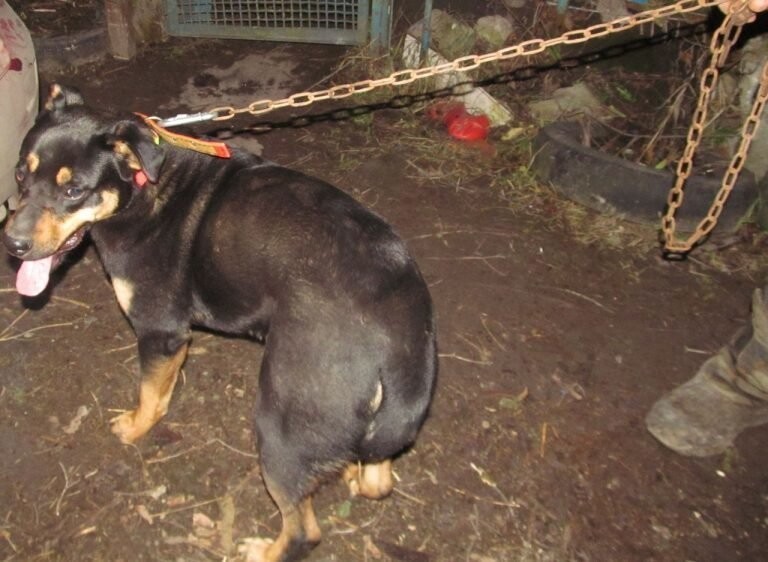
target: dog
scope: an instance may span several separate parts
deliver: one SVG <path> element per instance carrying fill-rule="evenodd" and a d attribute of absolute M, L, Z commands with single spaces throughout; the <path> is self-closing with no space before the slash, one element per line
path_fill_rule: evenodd
<path fill-rule="evenodd" d="M 304 557 L 322 537 L 310 500 L 322 480 L 340 473 L 354 495 L 378 499 L 392 492 L 392 461 L 413 443 L 427 415 L 436 382 L 436 331 L 429 289 L 407 247 L 386 222 L 340 190 L 319 180 L 234 149 L 228 158 L 208 155 L 164 140 L 152 122 L 133 114 L 117 119 L 88 108 L 78 91 L 54 84 L 41 113 L 23 143 L 15 176 L 20 190 L 18 207 L 4 229 L 3 241 L 10 254 L 22 260 L 15 285 L 21 294 L 34 295 L 45 291 L 52 270 L 89 232 L 121 306 L 136 333 L 141 374 L 138 407 L 112 420 L 112 430 L 126 445 L 138 441 L 166 412 L 195 327 L 264 341 L 264 352 L 259 374 L 255 424 L 260 467 L 265 486 L 282 514 L 282 528 L 276 540 L 261 539 L 257 557 L 266 562 L 294 561 Z"/>

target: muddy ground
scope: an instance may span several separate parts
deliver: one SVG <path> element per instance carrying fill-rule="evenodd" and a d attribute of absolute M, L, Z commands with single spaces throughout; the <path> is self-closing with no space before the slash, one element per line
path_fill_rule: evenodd
<path fill-rule="evenodd" d="M 315 504 L 324 538 L 310 559 L 318 561 L 697 561 L 764 560 L 768 545 L 768 427 L 746 431 L 726 454 L 708 459 L 685 459 L 663 448 L 644 430 L 643 417 L 656 398 L 687 378 L 747 319 L 750 294 L 764 272 L 711 266 L 765 251 L 740 241 L 714 256 L 673 263 L 660 260 L 653 228 L 636 229 L 640 243 L 611 249 L 601 241 L 633 227 L 614 219 L 610 230 L 584 235 L 603 222 L 589 213 L 574 227 L 572 208 L 539 185 L 510 196 L 509 187 L 526 164 L 503 152 L 456 144 L 412 109 L 383 109 L 348 119 L 327 118 L 328 105 L 301 111 L 319 117 L 295 123 L 296 110 L 238 122 L 228 133 L 271 159 L 330 180 L 387 218 L 409 243 L 431 288 L 439 320 L 440 378 L 432 412 L 415 447 L 396 462 L 396 492 L 381 503 L 349 498 L 340 481 L 322 487 Z M 54 289 L 42 299 L 22 302 L 13 289 L 15 264 L 9 257 L 0 263 L 0 560 L 191 561 L 238 560 L 238 547 L 254 536 L 275 536 L 281 521 L 260 482 L 251 427 L 256 377 L 262 349 L 256 343 L 197 332 L 168 416 L 138 446 L 122 447 L 109 431 L 109 418 L 136 402 L 137 364 L 133 333 L 119 309 L 93 249 L 88 247 L 61 269 Z M 106 108 L 168 114 L 178 109 L 188 79 L 205 86 L 211 73 L 249 55 L 273 56 L 275 49 L 297 63 L 282 87 L 297 92 L 318 82 L 349 52 L 343 48 L 173 39 L 128 63 L 110 61 L 42 78 L 79 85 L 89 102 Z M 275 125 L 267 132 L 245 135 L 237 131 L 266 121 Z M 257 81 L 242 86 L 256 98 L 263 85 Z"/>

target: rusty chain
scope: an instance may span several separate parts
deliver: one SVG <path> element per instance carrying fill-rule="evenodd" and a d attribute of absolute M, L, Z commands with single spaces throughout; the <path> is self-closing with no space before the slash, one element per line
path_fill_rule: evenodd
<path fill-rule="evenodd" d="M 688 13 L 723 3 L 730 0 L 681 0 L 676 3 L 582 29 L 569 31 L 556 38 L 528 40 L 487 54 L 464 56 L 449 62 L 422 68 L 399 70 L 381 79 L 368 79 L 321 90 L 300 92 L 279 100 L 263 99 L 255 101 L 244 107 L 221 106 L 210 109 L 206 114 L 214 121 L 224 121 L 245 113 L 256 116 L 287 107 L 305 107 L 318 101 L 344 98 L 386 86 L 399 86 L 446 73 L 470 71 L 490 62 L 511 60 L 519 57 L 536 55 L 556 45 L 584 43 L 592 39 L 628 30 L 666 17 Z M 662 219 L 662 234 L 665 251 L 672 254 L 685 254 L 716 226 L 718 218 L 744 164 L 749 146 L 756 131 L 763 108 L 768 97 L 768 62 L 763 69 L 761 83 L 750 115 L 743 126 L 741 142 L 723 179 L 722 186 L 706 216 L 688 239 L 681 241 L 675 239 L 676 224 L 674 215 L 682 204 L 685 180 L 691 175 L 693 156 L 700 143 L 705 125 L 708 103 L 718 78 L 718 68 L 724 63 L 732 45 L 736 41 L 748 13 L 747 0 L 742 0 L 729 6 L 729 12 L 710 42 L 711 61 L 701 78 L 699 101 L 688 134 L 686 147 L 678 164 L 676 181 L 668 196 L 667 209 Z"/>
<path fill-rule="evenodd" d="M 733 6 L 712 38 L 710 45 L 711 59 L 708 67 L 702 74 L 698 101 L 688 133 L 686 146 L 682 156 L 678 162 L 676 180 L 668 195 L 667 208 L 661 223 L 664 251 L 674 255 L 685 255 L 715 227 L 726 202 L 734 187 L 739 174 L 744 165 L 749 147 L 758 127 L 760 119 L 768 94 L 768 62 L 763 66 L 760 83 L 751 111 L 742 128 L 740 143 L 725 173 L 719 190 L 705 217 L 700 221 L 691 235 L 685 240 L 675 239 L 676 222 L 675 214 L 683 202 L 685 182 L 691 174 L 693 157 L 702 139 L 710 97 L 717 84 L 718 68 L 723 65 L 732 46 L 737 40 L 745 18 L 743 12 L 747 4 L 747 0 L 743 0 L 738 4 Z"/>
<path fill-rule="evenodd" d="M 357 94 L 365 93 L 384 86 L 399 86 L 435 76 L 458 71 L 464 72 L 476 69 L 482 65 L 492 62 L 509 60 L 523 56 L 531 56 L 542 52 L 549 48 L 563 44 L 580 44 L 595 38 L 631 29 L 658 19 L 692 12 L 722 3 L 728 0 L 681 0 L 677 3 L 581 29 L 569 31 L 558 37 L 549 39 L 532 39 L 484 55 L 467 55 L 448 62 L 428 67 L 399 70 L 381 79 L 367 79 L 322 90 L 301 92 L 279 100 L 264 99 L 255 101 L 244 107 L 220 106 L 209 110 L 215 121 L 228 120 L 240 114 L 247 113 L 256 116 L 286 107 L 303 107 L 318 101 L 344 98 Z"/>

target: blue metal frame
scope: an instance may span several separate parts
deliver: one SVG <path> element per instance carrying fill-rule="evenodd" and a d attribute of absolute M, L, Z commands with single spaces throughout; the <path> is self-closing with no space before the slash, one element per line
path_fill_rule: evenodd
<path fill-rule="evenodd" d="M 371 47 L 375 50 L 382 52 L 388 52 L 390 47 L 391 39 L 392 12 L 393 6 L 393 0 L 372 0 L 371 5 L 370 40 Z"/>

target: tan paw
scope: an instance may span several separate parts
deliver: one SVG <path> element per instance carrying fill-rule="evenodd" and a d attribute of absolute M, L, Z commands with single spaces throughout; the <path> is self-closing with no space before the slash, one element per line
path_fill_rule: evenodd
<path fill-rule="evenodd" d="M 120 440 L 123 444 L 132 444 L 144 435 L 148 431 L 151 426 L 147 427 L 146 424 L 141 424 L 137 423 L 136 409 L 121 414 L 111 419 L 111 430 Z"/>
<path fill-rule="evenodd" d="M 268 549 L 274 542 L 274 540 L 262 538 L 246 538 L 238 548 L 239 553 L 244 556 L 245 562 L 268 562 L 267 553 Z"/>
<path fill-rule="evenodd" d="M 387 460 L 380 463 L 360 465 L 361 464 L 350 464 L 344 471 L 342 477 L 348 486 L 351 497 L 360 496 L 370 499 L 382 499 L 390 494 L 393 488 L 393 482 L 391 470 L 391 461 Z"/>

